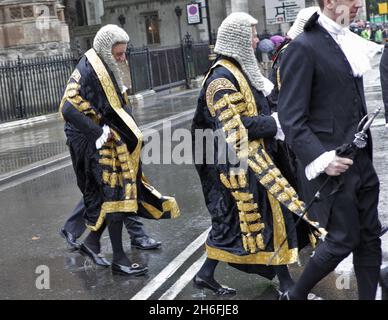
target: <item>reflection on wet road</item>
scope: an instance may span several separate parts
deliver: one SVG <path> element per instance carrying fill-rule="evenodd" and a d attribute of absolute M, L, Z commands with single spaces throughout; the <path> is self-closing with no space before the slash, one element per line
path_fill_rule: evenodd
<path fill-rule="evenodd" d="M 63 130 L 63 121 L 58 119 L 51 122 L 25 129 L 21 132 L 4 134 L 0 135 L 0 175 L 4 174 L 42 160 L 64 153 L 68 151 L 65 141 L 65 136 Z M 136 105 L 133 107 L 134 117 L 139 125 L 148 124 L 158 120 L 172 116 L 191 109 L 195 107 L 197 101 L 198 91 L 195 90 L 172 96 L 170 95 L 149 98 L 144 105 Z"/>

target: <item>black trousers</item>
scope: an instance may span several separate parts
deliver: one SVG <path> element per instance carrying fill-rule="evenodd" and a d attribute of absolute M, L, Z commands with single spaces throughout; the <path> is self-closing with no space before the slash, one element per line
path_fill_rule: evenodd
<path fill-rule="evenodd" d="M 353 252 L 353 261 L 354 265 L 363 266 L 380 266 L 382 258 L 380 234 L 381 230 L 381 224 L 378 218 L 379 186 L 379 181 L 371 161 L 366 152 L 362 150 L 355 156 L 354 163 L 344 175 L 344 184 L 342 189 L 337 194 L 332 207 L 330 216 L 327 227 L 328 234 L 323 244 L 326 248 L 328 252 L 337 257 L 345 257 Z M 325 263 L 325 260 L 319 263 Z"/>
<path fill-rule="evenodd" d="M 65 222 L 64 229 L 73 235 L 77 238 L 81 237 L 81 235 L 85 232 L 86 228 L 85 221 L 83 217 L 85 207 L 83 197 L 81 199 L 74 209 L 69 219 Z M 143 224 L 136 215 L 126 214 L 124 219 L 124 223 L 129 234 L 131 239 L 134 239 L 140 237 L 147 236 L 143 228 Z"/>

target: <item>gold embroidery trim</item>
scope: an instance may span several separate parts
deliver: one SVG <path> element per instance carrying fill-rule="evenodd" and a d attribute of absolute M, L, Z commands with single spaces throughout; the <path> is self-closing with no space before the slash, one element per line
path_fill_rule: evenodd
<path fill-rule="evenodd" d="M 159 219 L 167 212 L 170 212 L 172 218 L 176 218 L 180 216 L 180 211 L 177 203 L 175 199 L 171 197 L 164 197 L 167 199 L 162 202 L 162 207 L 163 211 L 161 211 L 156 208 L 152 205 L 143 201 L 141 202 L 143 206 L 154 218 Z"/>
<path fill-rule="evenodd" d="M 223 66 L 229 70 L 231 72 L 238 82 L 240 89 L 240 91 L 243 96 L 245 100 L 247 111 L 247 115 L 250 116 L 257 116 L 258 112 L 254 97 L 249 85 L 245 77 L 241 71 L 231 62 L 228 60 L 222 59 L 220 60 L 219 60 L 217 64 L 219 64 Z"/>
<path fill-rule="evenodd" d="M 213 80 L 208 86 L 206 92 L 206 102 L 210 113 L 214 118 L 215 114 L 215 111 L 213 106 L 214 102 L 214 97 L 217 92 L 223 90 L 228 90 L 237 91 L 236 87 L 229 80 L 225 78 L 220 78 Z"/>
<path fill-rule="evenodd" d="M 62 110 L 65 102 L 69 102 L 78 111 L 90 117 L 95 123 L 99 123 L 99 115 L 91 108 L 90 103 L 82 98 L 79 93 L 80 85 L 75 82 L 69 82 L 66 87 L 65 92 L 60 104 L 59 111 L 63 119 Z"/>
<path fill-rule="evenodd" d="M 103 89 L 110 105 L 113 109 L 135 135 L 137 139 L 137 144 L 135 149 L 129 157 L 132 159 L 127 161 L 131 163 L 131 166 L 135 172 L 134 176 L 136 177 L 139 167 L 140 157 L 141 153 L 141 149 L 143 136 L 140 130 L 131 116 L 122 108 L 120 100 L 109 74 L 104 65 L 93 48 L 85 53 L 85 54 L 92 66 L 97 75 Z M 118 134 L 114 133 L 118 139 L 119 138 Z M 120 146 L 117 152 L 120 153 Z M 124 145 L 125 149 L 127 147 Z"/>
<path fill-rule="evenodd" d="M 100 160 L 99 158 L 99 163 L 102 165 L 109 166 L 115 169 L 118 167 L 120 167 L 120 162 L 116 159 L 105 158 L 101 158 Z"/>
<path fill-rule="evenodd" d="M 211 247 L 206 244 L 206 248 L 207 256 L 210 259 L 221 261 L 229 263 L 244 264 L 267 264 L 268 260 L 273 256 L 274 252 L 270 252 L 260 251 L 256 253 L 252 254 L 240 255 L 236 255 L 231 253 L 217 248 Z M 272 265 L 281 265 L 295 263 L 298 258 L 298 249 L 296 248 L 291 249 L 285 248 L 281 261 L 277 256 L 272 262 Z M 255 240 L 258 241 L 258 239 Z"/>
<path fill-rule="evenodd" d="M 246 130 L 241 121 L 239 111 L 236 106 L 232 103 L 230 95 L 225 94 L 220 101 L 218 101 L 220 108 L 215 110 L 219 110 L 224 107 L 228 107 L 228 113 L 224 113 L 224 116 L 219 116 L 223 125 L 223 129 L 227 136 L 227 140 L 232 146 L 240 159 L 248 157 L 248 164 L 255 174 L 260 183 L 276 198 L 272 199 L 279 205 L 279 201 L 294 213 L 300 214 L 304 207 L 304 203 L 299 200 L 295 191 L 289 184 L 276 167 L 264 148 L 264 143 L 262 139 L 252 141 L 248 143 L 248 148 L 241 149 L 238 144 L 240 142 L 238 134 L 230 133 L 231 130 L 238 129 Z M 255 100 L 253 94 L 247 81 L 241 71 L 231 62 L 227 60 L 219 60 L 213 68 L 217 65 L 222 65 L 231 72 L 238 82 L 241 94 L 245 100 L 248 116 L 257 116 L 258 112 Z M 224 183 L 225 179 L 221 176 L 221 180 L 227 188 L 236 189 L 236 182 L 231 178 L 228 182 Z M 245 247 L 252 251 L 252 240 L 248 237 L 244 239 Z M 231 113 L 235 115 L 230 119 Z M 275 182 L 278 186 L 273 186 Z M 226 111 L 222 110 L 221 114 Z"/>
<path fill-rule="evenodd" d="M 260 214 L 256 212 L 250 213 L 239 212 L 239 215 L 240 221 L 249 222 L 253 222 L 258 221 L 261 217 L 261 215 Z"/>
<path fill-rule="evenodd" d="M 102 174 L 102 178 L 103 182 L 104 183 L 111 186 L 111 188 L 115 188 L 117 186 L 123 187 L 124 186 L 123 181 L 123 179 L 120 173 L 112 172 L 114 173 L 109 172 L 104 170 Z"/>
<path fill-rule="evenodd" d="M 253 195 L 249 193 L 245 192 L 232 192 L 233 197 L 237 200 L 240 201 L 246 201 L 253 200 Z"/>
<path fill-rule="evenodd" d="M 101 209 L 99 216 L 95 225 L 87 225 L 88 228 L 92 231 L 96 231 L 100 228 L 104 221 L 106 216 L 106 214 L 113 213 L 123 212 L 128 213 L 136 213 L 138 209 L 137 200 L 123 200 L 125 201 L 120 201 L 106 202 L 102 204 Z"/>
<path fill-rule="evenodd" d="M 105 149 L 106 148 L 99 150 L 99 154 L 102 156 L 107 157 L 116 158 L 117 156 L 117 154 L 115 150 L 111 148 L 107 148 Z"/>
<path fill-rule="evenodd" d="M 247 224 L 246 222 L 242 222 L 241 224 L 240 222 L 241 231 L 244 233 L 248 233 L 257 232 L 261 231 L 264 227 L 264 223 Z"/>
<path fill-rule="evenodd" d="M 168 212 L 170 212 L 171 216 L 171 218 L 176 218 L 180 216 L 180 210 L 177 202 L 175 198 L 168 196 L 164 196 L 158 191 L 149 183 L 147 178 L 146 178 L 143 173 L 142 178 L 142 182 L 143 186 L 147 188 L 156 198 L 161 199 L 162 199 L 162 207 L 163 211 L 162 213 L 157 209 L 153 207 L 155 211 L 150 211 L 146 208 L 154 217 L 160 215 L 160 217 L 163 213 Z M 150 207 L 147 207 L 151 210 L 154 210 Z M 147 205 L 151 206 L 150 204 Z"/>

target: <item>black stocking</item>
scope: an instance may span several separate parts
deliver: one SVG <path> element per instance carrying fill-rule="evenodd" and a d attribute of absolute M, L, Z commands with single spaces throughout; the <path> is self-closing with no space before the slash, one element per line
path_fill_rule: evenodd
<path fill-rule="evenodd" d="M 313 287 L 321 280 L 336 268 L 336 266 L 347 256 L 336 256 L 330 253 L 324 244 L 318 246 L 313 257 L 309 261 L 306 266 L 301 276 L 290 293 L 290 298 L 297 300 L 306 300 L 308 295 Z"/>
<path fill-rule="evenodd" d="M 357 280 L 358 288 L 358 292 L 359 300 L 374 300 L 376 295 L 377 287 L 379 278 L 380 270 L 380 266 L 365 266 L 355 265 L 354 267 Z"/>
<path fill-rule="evenodd" d="M 274 269 L 279 281 L 279 290 L 283 292 L 284 292 L 290 289 L 294 284 L 294 282 L 289 272 L 287 265 L 277 265 L 279 266 L 274 266 Z"/>
<path fill-rule="evenodd" d="M 214 278 L 214 273 L 219 261 L 218 260 L 214 260 L 207 258 L 204 263 L 200 270 L 198 271 L 197 276 L 198 276 L 207 282 L 216 287 L 221 287 L 221 286 Z"/>
<path fill-rule="evenodd" d="M 102 234 L 104 231 L 106 227 L 105 221 L 97 231 L 91 231 L 87 237 L 85 238 L 84 243 L 88 248 L 90 248 L 93 252 L 97 254 L 100 253 L 101 248 L 100 247 L 100 241 Z"/>
<path fill-rule="evenodd" d="M 113 254 L 113 263 L 119 264 L 121 265 L 130 266 L 131 264 L 128 258 L 123 249 L 122 238 L 122 233 L 123 221 L 121 220 L 115 220 L 113 219 L 108 222 L 108 226 L 109 234 L 112 246 Z"/>

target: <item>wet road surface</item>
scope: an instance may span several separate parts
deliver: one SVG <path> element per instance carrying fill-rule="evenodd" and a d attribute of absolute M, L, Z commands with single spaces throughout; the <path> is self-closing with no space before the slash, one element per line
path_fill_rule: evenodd
<path fill-rule="evenodd" d="M 63 130 L 63 121 L 59 118 L 48 123 L 34 125 L 33 127 L 24 129 L 16 134 L 11 133 L 5 134 L 0 134 L 0 175 L 13 171 L 42 160 L 59 155 L 68 151 Z M 186 92 L 170 95 L 157 95 L 148 99 L 142 104 L 138 105 L 134 105 L 133 110 L 135 118 L 139 126 L 145 125 L 161 119 L 176 115 L 180 113 L 194 108 L 198 95 L 198 90 L 191 90 Z"/>
<path fill-rule="evenodd" d="M 175 196 L 181 208 L 181 217 L 175 220 L 155 221 L 144 221 L 147 233 L 154 238 L 163 242 L 162 249 L 153 251 L 143 251 L 131 248 L 129 237 L 124 230 L 125 249 L 132 261 L 148 264 L 149 272 L 146 276 L 131 278 L 111 275 L 110 269 L 96 269 L 88 259 L 75 252 L 69 252 L 58 232 L 80 198 L 72 167 L 68 164 L 48 171 L 43 171 L 1 191 L 0 198 L 2 222 L 0 226 L 0 281 L 0 299 L 130 299 L 145 291 L 158 275 L 174 264 L 180 266 L 172 271 L 170 277 L 160 285 L 149 289 L 145 296 L 150 299 L 169 298 L 193 300 L 225 299 L 236 300 L 271 300 L 277 297 L 277 282 L 242 273 L 224 263 L 220 263 L 216 271 L 217 280 L 237 289 L 237 295 L 230 297 L 219 297 L 210 292 L 193 288 L 191 280 L 196 266 L 203 258 L 204 248 L 202 244 L 186 259 L 178 261 L 177 256 L 187 251 L 210 226 L 210 220 L 204 202 L 199 180 L 192 164 L 151 164 L 143 166 L 145 173 L 162 193 Z M 50 157 L 67 152 L 62 121 L 54 121 L 13 134 L 0 135 L 0 175 Z M 174 95 L 158 96 L 153 100 L 147 100 L 143 106 L 134 109 L 137 122 L 142 125 L 192 109 L 196 105 L 197 91 Z M 351 258 L 347 258 L 330 276 L 316 286 L 313 292 L 326 299 L 357 299 L 356 283 Z M 381 223 L 388 224 L 388 209 L 387 130 L 380 125 L 373 128 L 375 166 L 381 181 L 381 190 L 379 207 Z M 372 89 L 367 92 L 368 106 L 370 110 L 381 104 L 381 93 L 374 88 L 379 78 L 372 72 L 367 78 Z M 36 286 L 37 277 L 36 268 L 43 265 L 48 267 L 50 272 L 50 288 L 38 290 Z M 110 260 L 112 253 L 106 231 L 103 236 L 103 251 Z M 388 265 L 388 233 L 383 238 L 384 265 Z M 300 256 L 302 266 L 307 262 L 311 249 L 306 248 Z M 304 267 L 291 265 L 292 273 L 296 279 Z M 337 283 L 344 284 L 345 289 L 336 289 Z M 183 123 L 180 127 L 188 128 L 190 123 Z M 378 121 L 381 125 L 383 120 L 381 114 Z"/>
<path fill-rule="evenodd" d="M 146 277 L 129 278 L 118 276 L 112 276 L 109 269 L 96 269 L 89 260 L 74 252 L 67 251 L 63 240 L 58 234 L 58 230 L 67 218 L 80 197 L 73 172 L 70 166 L 17 185 L 1 192 L 0 199 L 3 222 L 0 226 L 0 240 L 4 245 L 0 247 L 1 263 L 0 282 L 2 286 L 0 293 L 0 299 L 130 299 L 146 285 L 202 233 L 209 227 L 210 220 L 205 207 L 198 177 L 192 165 L 150 165 L 144 167 L 146 174 L 158 189 L 165 194 L 174 195 L 177 199 L 182 211 L 181 217 L 175 220 L 155 221 L 144 221 L 146 230 L 153 237 L 163 242 L 162 250 L 145 251 L 131 249 L 128 235 L 124 235 L 126 250 L 133 261 L 148 264 L 149 272 Z M 237 289 L 237 295 L 230 297 L 219 297 L 208 291 L 194 289 L 191 282 L 176 294 L 176 299 L 198 300 L 217 299 L 271 299 L 276 299 L 276 280 L 271 282 L 255 275 L 246 275 L 221 262 L 215 274 L 219 281 Z M 315 293 L 328 299 L 356 299 L 356 286 L 351 264 L 345 261 L 337 270 L 316 287 Z M 382 195 L 380 204 L 382 221 L 388 221 L 386 199 L 388 178 L 385 172 L 387 140 L 384 139 L 386 132 L 383 127 L 374 128 L 376 150 L 375 155 L 376 167 L 381 179 Z M 175 283 L 185 271 L 203 255 L 204 249 L 202 245 L 173 275 L 170 279 L 149 296 L 150 299 L 158 299 Z M 50 271 L 50 289 L 38 290 L 35 285 L 38 275 L 34 272 L 39 265 L 48 266 Z M 350 290 L 334 290 L 338 276 L 349 276 Z M 110 260 L 111 250 L 107 233 L 103 233 L 103 251 Z M 384 237 L 385 264 L 388 264 L 387 236 Z M 303 265 L 308 257 L 309 249 L 301 254 L 301 261 Z M 291 267 L 293 273 L 296 277 L 302 269 L 296 265 Z"/>

